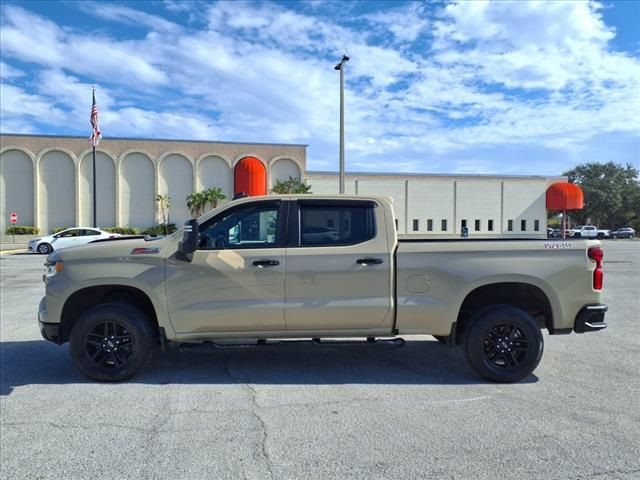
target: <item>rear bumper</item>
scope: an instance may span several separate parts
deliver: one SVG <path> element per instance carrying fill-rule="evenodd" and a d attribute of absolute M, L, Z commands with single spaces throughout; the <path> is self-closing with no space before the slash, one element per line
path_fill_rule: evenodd
<path fill-rule="evenodd" d="M 574 331 L 577 333 L 583 333 L 602 330 L 608 327 L 604 321 L 604 316 L 608 309 L 607 305 L 598 304 L 596 305 L 588 305 L 582 308 L 576 317 L 574 327 Z"/>

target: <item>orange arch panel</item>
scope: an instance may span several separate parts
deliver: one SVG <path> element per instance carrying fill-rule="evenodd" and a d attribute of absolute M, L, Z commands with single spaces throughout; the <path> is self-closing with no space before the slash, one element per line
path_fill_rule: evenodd
<path fill-rule="evenodd" d="M 234 172 L 234 194 L 244 193 L 249 196 L 263 195 L 267 195 L 267 178 L 265 166 L 261 161 L 253 157 L 244 157 L 236 164 Z"/>
<path fill-rule="evenodd" d="M 560 182 L 551 185 L 547 190 L 546 195 L 546 208 L 549 210 L 566 210 L 583 209 L 584 203 L 583 193 L 579 186 L 570 183 Z"/>

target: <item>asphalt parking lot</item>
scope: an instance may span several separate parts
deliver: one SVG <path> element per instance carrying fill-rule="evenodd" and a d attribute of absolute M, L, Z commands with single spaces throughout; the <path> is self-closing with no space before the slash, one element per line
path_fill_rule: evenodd
<path fill-rule="evenodd" d="M 0 477 L 7 479 L 139 479 L 174 478 L 205 479 L 554 479 L 640 479 L 640 241 L 606 241 L 605 246 L 605 302 L 610 306 L 607 331 L 580 335 L 545 337 L 545 353 L 536 373 L 517 385 L 492 384 L 478 378 L 466 365 L 459 350 L 442 346 L 429 337 L 408 337 L 406 347 L 396 350 L 374 347 L 279 347 L 239 349 L 206 354 L 160 353 L 147 371 L 124 384 L 99 384 L 87 380 L 73 368 L 67 349 L 41 340 L 36 323 L 37 306 L 44 290 L 41 278 L 44 256 L 3 254 L 0 258 L 1 319 L 0 328 Z"/>

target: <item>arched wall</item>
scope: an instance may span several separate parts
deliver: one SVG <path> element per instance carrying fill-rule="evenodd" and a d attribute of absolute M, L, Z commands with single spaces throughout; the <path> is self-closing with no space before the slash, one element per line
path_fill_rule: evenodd
<path fill-rule="evenodd" d="M 32 158 L 26 153 L 20 150 L 10 149 L 0 154 L 0 230 L 3 235 L 10 224 L 8 217 L 11 212 L 16 212 L 18 216 L 18 225 L 35 225 L 34 206 L 34 171 Z"/>
<path fill-rule="evenodd" d="M 233 192 L 232 171 L 228 162 L 224 159 L 218 156 L 213 155 L 209 155 L 204 157 L 198 162 L 197 175 L 199 182 L 199 189 L 202 190 L 214 187 L 220 187 L 228 199 L 232 198 Z"/>
<path fill-rule="evenodd" d="M 170 223 L 174 223 L 179 226 L 192 217 L 186 205 L 186 197 L 193 192 L 193 170 L 192 163 L 183 155 L 172 153 L 160 159 L 158 186 L 158 194 L 169 194 L 170 198 L 170 204 L 169 217 Z"/>
<path fill-rule="evenodd" d="M 124 155 L 120 168 L 121 181 L 120 200 L 120 222 L 122 226 L 141 227 L 147 227 L 155 225 L 155 170 L 153 162 L 149 156 L 139 152 L 133 152 Z"/>
<path fill-rule="evenodd" d="M 108 227 L 116 225 L 116 174 L 114 161 L 110 156 L 103 152 L 96 152 L 96 165 L 97 215 L 97 227 Z M 93 164 L 92 153 L 88 153 L 82 159 L 80 165 L 79 191 L 80 193 L 80 224 L 83 226 L 93 226 Z"/>
<path fill-rule="evenodd" d="M 67 227 L 76 225 L 76 186 L 75 163 L 68 153 L 57 150 L 52 150 L 42 154 L 38 162 L 39 178 L 39 226 L 42 233 L 48 233 L 55 227 Z"/>
<path fill-rule="evenodd" d="M 297 163 L 290 159 L 284 158 L 273 160 L 270 164 L 270 187 L 274 187 L 278 180 L 286 180 L 290 177 L 301 179 L 301 173 L 300 168 Z"/>

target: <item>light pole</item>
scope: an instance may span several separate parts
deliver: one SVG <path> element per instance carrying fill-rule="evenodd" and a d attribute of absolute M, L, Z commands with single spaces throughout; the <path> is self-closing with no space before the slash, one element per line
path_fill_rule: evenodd
<path fill-rule="evenodd" d="M 345 174 L 344 151 L 344 65 L 350 58 L 344 54 L 341 60 L 334 68 L 340 71 L 340 155 L 339 178 L 339 193 L 343 194 L 345 191 Z"/>

